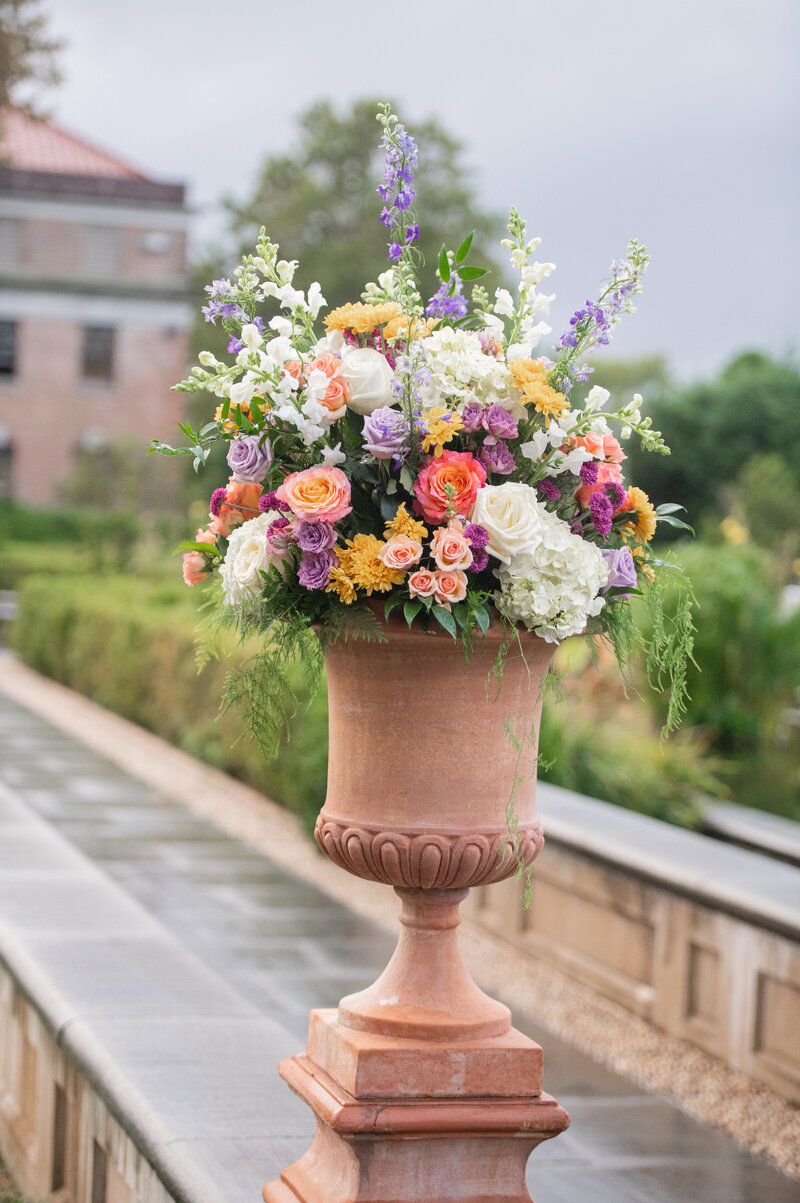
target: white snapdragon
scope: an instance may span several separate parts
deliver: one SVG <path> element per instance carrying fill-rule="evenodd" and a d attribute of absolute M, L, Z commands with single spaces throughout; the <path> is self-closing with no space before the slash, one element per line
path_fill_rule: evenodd
<path fill-rule="evenodd" d="M 497 288 L 495 292 L 495 301 L 494 310 L 497 315 L 513 318 L 515 314 L 515 310 L 513 298 L 508 290 L 504 288 Z"/>
<path fill-rule="evenodd" d="M 327 306 L 327 302 L 322 293 L 320 284 L 315 281 L 310 286 L 308 292 L 308 306 L 312 319 L 316 319 L 321 308 Z"/>
<path fill-rule="evenodd" d="M 604 409 L 610 397 L 610 391 L 598 385 L 594 385 L 590 390 L 584 403 L 584 411 L 591 413 L 597 412 Z"/>
<path fill-rule="evenodd" d="M 230 386 L 229 395 L 231 404 L 236 406 L 249 405 L 255 391 L 255 382 L 245 377 L 244 379 Z"/>
<path fill-rule="evenodd" d="M 269 328 L 276 332 L 278 336 L 290 337 L 293 331 L 293 327 L 292 322 L 288 319 L 279 315 L 277 315 L 269 321 Z"/>
<path fill-rule="evenodd" d="M 276 265 L 275 271 L 282 284 L 291 283 L 293 279 L 296 270 L 299 265 L 299 261 L 294 260 L 290 261 L 283 260 L 279 260 Z"/>
<path fill-rule="evenodd" d="M 536 431 L 530 440 L 520 446 L 521 454 L 532 461 L 540 461 L 547 454 L 547 459 L 542 465 L 547 476 L 555 476 L 566 471 L 577 476 L 583 464 L 594 457 L 582 447 L 573 447 L 566 451 L 561 450 L 570 437 L 570 431 L 577 421 L 577 416 L 567 412 L 558 422 L 552 420 L 548 429 Z"/>
<path fill-rule="evenodd" d="M 254 323 L 248 323 L 242 326 L 240 338 L 245 348 L 249 351 L 255 351 L 259 349 L 263 342 L 263 337 L 258 328 Z"/>
<path fill-rule="evenodd" d="M 223 368 L 226 366 L 215 357 L 212 352 L 206 350 L 200 352 L 198 356 L 199 363 L 204 367 L 215 368 Z"/>
<path fill-rule="evenodd" d="M 337 443 L 335 447 L 326 446 L 322 448 L 322 455 L 323 463 L 327 466 L 335 466 L 346 461 L 346 456 L 341 450 L 341 443 Z"/>
<path fill-rule="evenodd" d="M 280 366 L 289 361 L 297 358 L 297 353 L 289 338 L 285 334 L 280 334 L 269 341 L 266 345 L 265 350 L 275 363 Z"/>

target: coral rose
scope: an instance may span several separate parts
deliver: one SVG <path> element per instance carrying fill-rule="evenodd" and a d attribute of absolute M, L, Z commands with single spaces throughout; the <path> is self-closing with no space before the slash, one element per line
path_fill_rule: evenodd
<path fill-rule="evenodd" d="M 571 445 L 585 449 L 596 459 L 608 461 L 610 463 L 620 464 L 626 458 L 617 439 L 612 434 L 604 435 L 589 433 L 585 435 L 573 437 L 570 441 Z"/>
<path fill-rule="evenodd" d="M 337 466 L 319 465 L 305 470 L 289 474 L 275 493 L 277 499 L 286 503 L 295 515 L 303 519 L 315 519 L 330 523 L 336 522 L 351 512 L 351 487 L 347 476 Z"/>
<path fill-rule="evenodd" d="M 408 578 L 407 583 L 411 597 L 428 597 L 433 595 L 436 589 L 436 578 L 435 574 L 427 570 L 419 570 Z"/>
<path fill-rule="evenodd" d="M 250 482 L 236 482 L 232 476 L 226 490 L 225 499 L 221 504 L 217 515 L 210 524 L 209 529 L 212 534 L 228 539 L 233 529 L 258 514 L 258 503 L 262 490 L 262 485 Z"/>
<path fill-rule="evenodd" d="M 377 558 L 383 562 L 388 568 L 406 570 L 421 560 L 423 548 L 421 543 L 403 534 L 392 537 L 387 541 L 377 554 Z"/>
<path fill-rule="evenodd" d="M 472 510 L 478 492 L 486 483 L 486 470 L 469 452 L 444 451 L 440 457 L 430 459 L 419 475 L 414 485 L 415 499 L 414 510 L 432 524 L 440 523 L 449 513 L 451 517 L 455 514 L 466 515 Z"/>
<path fill-rule="evenodd" d="M 438 569 L 444 571 L 456 569 L 461 570 L 467 569 L 472 565 L 473 557 L 469 541 L 466 537 L 462 527 L 458 520 L 452 520 L 447 527 L 441 527 L 437 530 L 431 543 L 431 551 Z"/>
<path fill-rule="evenodd" d="M 205 556 L 201 553 L 197 551 L 188 552 L 183 555 L 183 578 L 185 583 L 189 586 L 193 586 L 207 578 L 209 575 Z"/>
<path fill-rule="evenodd" d="M 575 496 L 580 506 L 587 507 L 591 496 L 598 492 L 602 492 L 608 483 L 620 483 L 622 479 L 622 472 L 618 463 L 599 462 L 598 467 L 598 474 L 597 483 L 593 485 L 583 485 L 576 492 Z"/>
<path fill-rule="evenodd" d="M 467 590 L 467 578 L 464 572 L 458 569 L 445 571 L 438 570 L 435 574 L 435 600 L 441 604 L 454 603 L 460 602 L 465 598 Z"/>

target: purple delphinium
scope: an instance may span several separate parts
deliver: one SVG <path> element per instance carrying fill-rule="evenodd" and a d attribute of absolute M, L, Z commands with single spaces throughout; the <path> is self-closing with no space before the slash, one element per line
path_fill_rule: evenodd
<path fill-rule="evenodd" d="M 311 520 L 300 520 L 295 523 L 294 538 L 303 552 L 316 553 L 330 549 L 337 540 L 337 533 L 331 523 Z"/>
<path fill-rule="evenodd" d="M 513 454 L 506 443 L 499 440 L 491 444 L 488 439 L 482 447 L 479 453 L 478 458 L 486 470 L 501 475 L 509 475 L 514 472 L 516 466 Z"/>
<path fill-rule="evenodd" d="M 473 555 L 477 549 L 484 549 L 488 546 L 489 538 L 488 533 L 484 527 L 478 524 L 468 523 L 464 530 L 465 537 L 469 540 Z"/>
<path fill-rule="evenodd" d="M 597 483 L 599 469 L 596 461 L 587 461 L 580 467 L 580 477 L 583 484 L 591 486 Z"/>
<path fill-rule="evenodd" d="M 226 488 L 222 487 L 214 490 L 210 498 L 209 509 L 210 515 L 217 518 L 225 501 L 227 496 L 227 492 Z"/>
<path fill-rule="evenodd" d="M 337 557 L 334 551 L 327 549 L 320 551 L 303 551 L 298 571 L 298 583 L 309 590 L 319 590 L 325 588 L 328 582 L 330 570 L 337 562 Z"/>
<path fill-rule="evenodd" d="M 244 349 L 244 345 L 240 338 L 232 336 L 229 341 L 227 349 L 228 353 L 236 354 Z M 259 316 L 252 317 L 252 324 L 256 326 L 260 334 L 264 334 L 264 326 L 263 319 Z M 244 314 L 241 315 L 244 319 Z"/>
<path fill-rule="evenodd" d="M 288 504 L 278 498 L 274 490 L 270 490 L 260 496 L 259 500 L 258 507 L 261 512 L 276 510 L 284 512 L 289 512 L 290 508 Z"/>
<path fill-rule="evenodd" d="M 624 547 L 617 549 L 602 549 L 601 554 L 609 570 L 609 576 L 605 586 L 599 591 L 603 593 L 612 588 L 635 588 L 637 584 L 637 574 L 634 560 L 629 548 Z M 622 599 L 631 595 L 627 593 L 615 595 L 615 599 Z"/>
<path fill-rule="evenodd" d="M 511 413 L 498 404 L 493 404 L 482 414 L 482 425 L 489 435 L 504 439 L 516 438 L 518 434 L 518 423 Z"/>
<path fill-rule="evenodd" d="M 410 443 L 410 433 L 407 415 L 403 411 L 384 405 L 365 417 L 362 433 L 364 449 L 377 459 L 392 459 L 396 465 L 402 463 L 409 449 Z"/>
<path fill-rule="evenodd" d="M 460 281 L 456 277 L 456 292 L 450 296 L 451 283 L 442 283 L 437 291 L 430 299 L 425 311 L 428 316 L 441 319 L 446 318 L 458 320 L 466 316 L 468 308 L 467 300 L 461 293 Z"/>
<path fill-rule="evenodd" d="M 419 226 L 413 219 L 412 206 L 416 196 L 413 184 L 413 172 L 418 162 L 418 146 L 403 126 L 393 120 L 385 125 L 382 141 L 386 154 L 383 182 L 376 188 L 384 204 L 379 220 L 394 235 L 388 245 L 390 262 L 394 262 L 401 258 L 404 248 L 419 238 Z"/>
<path fill-rule="evenodd" d="M 469 402 L 462 409 L 460 415 L 462 426 L 464 431 L 470 433 L 474 432 L 481 428 L 484 412 L 484 408 L 479 402 Z"/>
<path fill-rule="evenodd" d="M 243 435 L 231 441 L 227 455 L 227 461 L 235 481 L 247 483 L 261 483 L 266 475 L 273 461 L 273 451 L 269 438 L 262 441 L 259 435 Z"/>
<path fill-rule="evenodd" d="M 476 574 L 484 571 L 488 564 L 489 560 L 489 556 L 488 551 L 484 548 L 473 549 L 473 560 L 468 570 Z"/>
<path fill-rule="evenodd" d="M 220 278 L 205 286 L 204 290 L 209 294 L 209 303 L 201 308 L 205 321 L 216 325 L 216 317 L 227 318 L 233 317 L 243 321 L 247 320 L 245 313 L 234 297 L 233 285 L 229 279 Z"/>
<path fill-rule="evenodd" d="M 605 490 L 613 509 L 618 510 L 625 500 L 627 495 L 627 491 L 622 485 L 617 482 L 608 482 L 605 486 Z"/>
<path fill-rule="evenodd" d="M 537 490 L 541 496 L 550 501 L 558 501 L 560 496 L 560 492 L 556 483 L 552 480 L 548 479 L 544 479 L 538 483 Z"/>
<path fill-rule="evenodd" d="M 593 527 L 601 537 L 606 537 L 612 528 L 613 509 L 609 498 L 602 492 L 595 492 L 589 500 L 589 510 Z"/>

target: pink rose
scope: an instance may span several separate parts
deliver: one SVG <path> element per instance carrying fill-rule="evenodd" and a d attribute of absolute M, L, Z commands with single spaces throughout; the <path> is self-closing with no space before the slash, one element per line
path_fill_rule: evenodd
<path fill-rule="evenodd" d="M 305 519 L 314 519 L 331 523 L 337 522 L 353 510 L 350 505 L 351 491 L 350 482 L 342 470 L 333 466 L 320 465 L 288 475 L 276 492 L 276 497 L 287 504 L 297 517 Z"/>
<path fill-rule="evenodd" d="M 436 589 L 436 579 L 435 574 L 427 570 L 419 570 L 408 578 L 407 583 L 411 596 L 428 597 L 433 595 Z"/>
<path fill-rule="evenodd" d="M 188 552 L 183 555 L 183 578 L 185 583 L 189 586 L 193 586 L 207 578 L 209 575 L 205 556 L 201 553 L 197 551 Z"/>
<path fill-rule="evenodd" d="M 463 529 L 458 520 L 454 519 L 445 527 L 440 527 L 436 532 L 430 546 L 437 568 L 443 571 L 458 569 L 463 570 L 471 566 L 473 558 L 469 540 L 465 537 Z"/>
<path fill-rule="evenodd" d="M 421 543 L 403 534 L 392 537 L 387 541 L 377 554 L 377 558 L 383 562 L 388 568 L 406 570 L 421 560 L 423 548 Z"/>
<path fill-rule="evenodd" d="M 441 604 L 461 602 L 465 597 L 467 590 L 467 577 L 463 571 L 456 569 L 447 571 L 437 570 L 435 574 L 435 600 Z"/>

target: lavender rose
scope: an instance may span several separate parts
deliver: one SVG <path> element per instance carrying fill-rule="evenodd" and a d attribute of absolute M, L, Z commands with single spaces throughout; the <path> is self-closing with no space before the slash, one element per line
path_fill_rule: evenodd
<path fill-rule="evenodd" d="M 337 564 L 337 556 L 332 550 L 328 549 L 318 552 L 303 552 L 298 571 L 298 583 L 309 590 L 321 590 L 327 585 L 330 569 Z"/>
<path fill-rule="evenodd" d="M 295 523 L 294 534 L 296 541 L 303 552 L 318 553 L 330 549 L 335 543 L 337 539 L 337 533 L 332 524 L 323 521 L 299 520 Z"/>
<path fill-rule="evenodd" d="M 601 594 L 612 588 L 635 588 L 637 584 L 637 577 L 635 565 L 631 551 L 626 547 L 616 549 L 602 549 L 601 553 L 609 573 L 608 579 L 605 585 L 600 590 Z M 614 597 L 623 598 L 629 596 L 629 594 L 619 594 Z"/>
<path fill-rule="evenodd" d="M 269 440 L 265 439 L 262 446 L 258 435 L 245 435 L 231 441 L 227 456 L 227 461 L 235 481 L 257 484 L 261 483 L 266 475 L 273 460 L 273 450 Z"/>
<path fill-rule="evenodd" d="M 403 411 L 386 406 L 374 410 L 365 417 L 363 429 L 364 449 L 377 459 L 402 458 L 409 445 L 409 429 L 407 416 Z"/>
<path fill-rule="evenodd" d="M 498 404 L 492 404 L 483 415 L 482 424 L 487 433 L 492 436 L 505 439 L 518 437 L 518 424 L 516 419 L 506 410 Z"/>
<path fill-rule="evenodd" d="M 509 475 L 515 471 L 515 463 L 513 455 L 505 442 L 499 441 L 493 444 L 488 439 L 481 448 L 478 458 L 488 472 L 492 472 L 501 475 Z"/>

